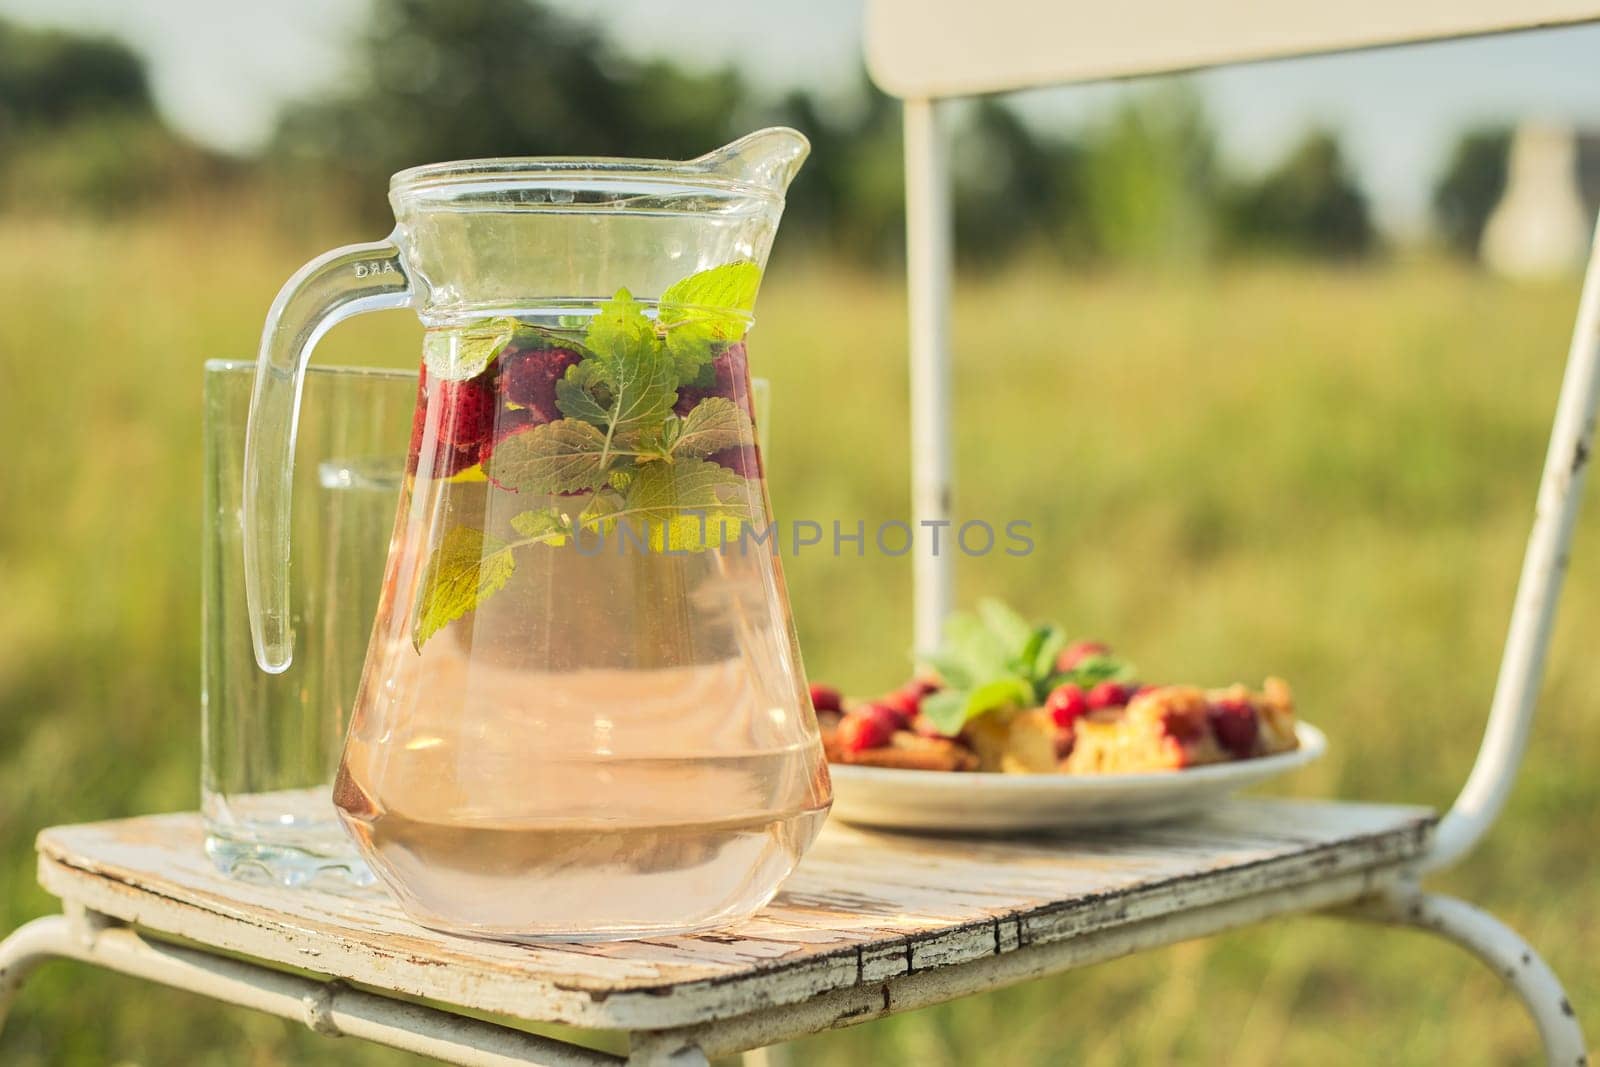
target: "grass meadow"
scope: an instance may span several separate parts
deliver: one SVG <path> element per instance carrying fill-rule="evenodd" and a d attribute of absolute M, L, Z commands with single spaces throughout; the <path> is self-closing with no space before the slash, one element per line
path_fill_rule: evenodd
<path fill-rule="evenodd" d="M 1127 652 L 1147 680 L 1291 679 L 1306 717 L 1330 734 L 1329 756 L 1280 788 L 1300 795 L 1447 805 L 1469 769 L 1491 689 L 1576 299 L 1576 282 L 1513 286 L 1438 261 L 1402 259 L 1362 270 L 1270 263 L 1159 273 L 1070 273 L 1052 264 L 1023 264 L 960 284 L 954 312 L 959 516 L 1033 523 L 1034 554 L 963 560 L 957 577 L 962 601 L 993 593 Z M 250 358 L 275 289 L 311 253 L 363 234 L 262 220 L 262 211 L 200 205 L 179 216 L 109 224 L 0 217 L 0 659 L 0 929 L 52 909 L 33 879 L 32 836 L 43 825 L 192 807 L 197 804 L 201 363 L 208 357 Z M 810 1065 L 1018 1063 L 1275 1065 L 1362 1062 L 1479 1065 L 1537 1062 L 1534 1028 L 1492 975 L 1457 949 L 1415 935 L 1304 917 L 1160 951 L 796 1044 L 796 1062 Z M 905 516 L 907 490 L 904 291 L 898 278 L 781 261 L 762 295 L 753 361 L 775 383 L 769 473 L 778 518 L 875 522 Z M 1600 541 L 1592 505 L 1576 549 L 1532 751 L 1506 816 L 1480 850 L 1435 885 L 1489 907 L 1532 939 L 1567 981 L 1579 1015 L 1600 1027 L 1600 923 L 1594 907 L 1600 821 Z M 10 1066 L 366 1067 L 424 1061 L 72 964 L 55 963 L 34 978 L 0 1040 L 0 1061 Z M 810 676 L 866 694 L 898 682 L 907 670 L 910 562 L 811 550 L 785 562 Z M 343 324 L 325 341 L 320 362 L 413 365 L 421 329 L 403 312 Z"/>

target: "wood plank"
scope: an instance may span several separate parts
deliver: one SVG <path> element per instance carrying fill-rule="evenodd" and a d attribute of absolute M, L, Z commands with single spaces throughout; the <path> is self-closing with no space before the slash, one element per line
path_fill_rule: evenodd
<path fill-rule="evenodd" d="M 876 85 L 903 99 L 934 99 L 1169 72 L 1243 62 L 1578 23 L 1600 19 L 1598 0 L 1419 0 L 1346 0 L 1339 4 L 1286 3 L 1281 0 L 1122 0 L 1113 4 L 1066 4 L 1041 0 L 989 0 L 978 14 L 966 0 L 871 0 L 864 20 L 867 67 Z"/>
<path fill-rule="evenodd" d="M 1239 798 L 1192 824 L 1056 838 L 934 838 L 869 831 L 831 822 L 776 900 L 751 920 L 712 934 L 618 942 L 521 945 L 461 938 L 416 927 L 379 891 L 286 890 L 234 881 L 219 874 L 202 853 L 200 820 L 190 813 L 48 829 L 39 838 L 41 884 L 58 896 L 148 930 L 378 988 L 532 1020 L 614 1029 L 661 1029 L 723 1019 L 1134 925 L 1150 926 L 1166 916 L 1370 871 L 1398 872 L 1427 849 L 1435 819 L 1426 809 Z"/>

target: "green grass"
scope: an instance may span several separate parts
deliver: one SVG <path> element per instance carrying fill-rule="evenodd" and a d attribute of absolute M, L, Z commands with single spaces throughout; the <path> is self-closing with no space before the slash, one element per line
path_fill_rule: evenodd
<path fill-rule="evenodd" d="M 1147 676 L 1217 683 L 1282 673 L 1333 743 L 1328 757 L 1284 788 L 1303 795 L 1447 805 L 1471 763 L 1494 674 L 1577 290 L 1575 286 L 1516 287 L 1427 261 L 1361 271 L 1260 264 L 1205 275 L 1071 275 L 1041 267 L 963 284 L 956 308 L 958 509 L 962 517 L 1033 522 L 1035 554 L 962 561 L 961 598 L 993 592 L 1127 651 Z M 255 212 L 197 209 L 189 217 L 107 226 L 0 219 L 0 288 L 10 299 L 0 322 L 0 843 L 0 927 L 46 912 L 52 902 L 33 885 L 31 838 L 38 827 L 196 804 L 200 390 L 204 358 L 252 356 L 263 312 L 280 282 L 331 235 L 244 220 Z M 1535 1063 L 1534 1031 L 1493 976 L 1456 950 L 1417 936 L 1302 918 L 1158 952 L 802 1043 L 798 1062 L 823 1065 L 882 1063 Z M 904 297 L 899 281 L 788 264 L 762 294 L 755 366 L 774 381 L 770 487 L 780 518 L 874 522 L 904 515 L 907 493 Z M 1510 809 L 1490 840 L 1439 886 L 1489 906 L 1531 938 L 1568 982 L 1579 1014 L 1600 1026 L 1600 931 L 1591 906 L 1600 795 L 1599 663 L 1588 651 L 1600 629 L 1600 542 L 1581 530 L 1536 735 Z M 74 965 L 53 964 L 30 985 L 0 1042 L 6 1065 L 366 1065 L 422 1062 Z M 905 675 L 910 561 L 809 551 L 786 566 L 811 675 L 869 693 Z M 330 335 L 320 361 L 413 364 L 420 330 L 399 313 L 352 322 Z"/>

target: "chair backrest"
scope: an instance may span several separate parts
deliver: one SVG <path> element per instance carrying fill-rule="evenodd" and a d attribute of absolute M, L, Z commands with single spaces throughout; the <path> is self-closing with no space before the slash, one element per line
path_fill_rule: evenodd
<path fill-rule="evenodd" d="M 959 0 L 872 0 L 866 12 L 865 42 L 867 66 L 877 86 L 902 99 L 936 99 L 1200 68 L 1234 63 L 1569 24 L 1600 19 L 1600 3 L 1586 0 L 1346 0 L 1334 4 L 1301 0 L 1118 0 L 1108 3 L 1047 3 L 1036 0 L 985 0 L 980 6 Z"/>
<path fill-rule="evenodd" d="M 951 275 L 951 207 L 947 142 L 940 118 L 947 100 L 962 96 L 1175 71 L 1219 65 L 1600 20 L 1600 0 L 1342 0 L 1335 4 L 1297 0 L 1138 0 L 1069 4 L 1039 0 L 868 0 L 865 33 L 867 69 L 880 88 L 904 100 L 913 521 L 948 524 L 951 520 L 950 391 L 947 300 Z M 1482 745 L 1468 781 L 1439 829 L 1429 867 L 1453 863 L 1479 840 L 1503 808 L 1527 743 L 1600 407 L 1600 230 L 1597 226 L 1508 634 Z M 950 606 L 952 556 L 919 552 L 914 556 L 915 646 L 932 648 Z"/>

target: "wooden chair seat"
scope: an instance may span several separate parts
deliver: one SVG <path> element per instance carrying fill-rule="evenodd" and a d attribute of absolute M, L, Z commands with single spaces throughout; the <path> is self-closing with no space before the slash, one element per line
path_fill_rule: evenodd
<path fill-rule="evenodd" d="M 832 821 L 774 902 L 749 921 L 714 933 L 619 942 L 521 945 L 467 939 L 414 926 L 381 890 L 284 889 L 232 880 L 218 873 L 204 856 L 199 816 L 175 814 L 53 828 L 38 837 L 41 884 L 66 903 L 162 936 L 362 985 L 518 1019 L 603 1029 L 656 1030 L 686 1027 L 814 1001 L 830 1001 L 847 1021 L 936 1000 L 1285 913 L 1352 901 L 1392 885 L 1428 847 L 1436 818 L 1424 808 L 1256 799 L 1232 799 L 1198 821 L 1127 831 L 1026 839 L 938 838 L 865 831 Z"/>

